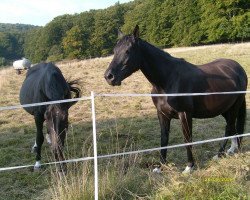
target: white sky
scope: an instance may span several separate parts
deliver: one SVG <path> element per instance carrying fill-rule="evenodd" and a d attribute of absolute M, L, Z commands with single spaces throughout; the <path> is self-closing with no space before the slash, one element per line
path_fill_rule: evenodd
<path fill-rule="evenodd" d="M 99 9 L 106 8 L 110 6 L 115 4 L 118 0 L 0 0 L 0 23 L 17 23 L 37 25 L 43 26 L 50 22 L 54 17 L 65 14 L 73 14 L 78 13 L 92 9 Z M 122 3 L 128 2 L 133 0 L 119 0 L 119 2 Z"/>

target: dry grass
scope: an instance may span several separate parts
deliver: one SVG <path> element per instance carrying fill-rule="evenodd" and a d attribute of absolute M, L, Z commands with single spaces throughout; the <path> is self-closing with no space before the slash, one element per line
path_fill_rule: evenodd
<path fill-rule="evenodd" d="M 151 174 L 152 163 L 158 162 L 159 153 L 155 152 L 140 155 L 135 159 L 125 157 L 99 161 L 100 185 L 100 199 L 174 199 L 173 193 L 178 193 L 181 200 L 186 190 L 191 193 L 190 199 L 198 199 L 203 196 L 191 192 L 196 188 L 206 189 L 210 186 L 207 184 L 202 188 L 206 175 L 212 174 L 220 177 L 227 173 L 241 178 L 236 183 L 245 188 L 249 182 L 249 173 L 240 177 L 236 169 L 231 170 L 235 162 L 237 166 L 243 166 L 240 159 L 233 158 L 223 159 L 219 165 L 210 162 L 212 156 L 216 154 L 219 144 L 212 143 L 194 147 L 194 153 L 198 168 L 192 177 L 186 179 L 179 175 L 186 163 L 186 154 L 185 149 L 177 149 L 169 151 L 168 157 L 170 162 L 175 164 L 167 167 L 161 176 Z M 97 97 L 95 101 L 96 105 L 98 140 L 98 154 L 105 154 L 140 149 L 152 148 L 160 145 L 160 131 L 155 109 L 150 98 L 143 98 Z M 51 169 L 45 168 L 42 172 L 32 173 L 28 170 L 20 170 L 13 174 L 7 172 L 1 174 L 0 185 L 0 199 L 93 199 L 93 162 L 69 165 L 72 170 L 63 182 L 56 179 L 51 179 Z M 34 157 L 30 153 L 30 148 L 34 141 L 34 135 L 35 129 L 32 117 L 21 109 L 17 110 L 0 112 L 0 167 L 34 163 Z M 111 57 L 88 60 L 68 61 L 56 63 L 60 68 L 67 79 L 82 78 L 82 85 L 83 95 L 89 96 L 91 91 L 98 93 L 150 93 L 151 87 L 141 72 L 137 72 L 123 82 L 122 87 L 112 87 L 107 84 L 103 77 L 104 72 L 111 61 Z M 68 134 L 67 143 L 65 151 L 67 158 L 83 157 L 92 155 L 92 130 L 90 101 L 81 101 L 71 108 L 69 117 L 71 124 Z M 244 67 L 248 75 L 250 74 L 250 42 L 241 44 L 203 46 L 201 47 L 168 49 L 167 51 L 174 56 L 184 58 L 188 61 L 197 64 L 201 64 L 222 57 L 234 59 Z M 19 91 L 26 74 L 18 75 L 11 69 L 0 70 L 1 79 L 0 84 L 0 106 L 19 104 Z M 194 120 L 194 141 L 223 136 L 225 123 L 221 116 L 214 119 Z M 170 144 L 182 143 L 183 139 L 179 121 L 173 121 L 171 129 Z M 43 150 L 43 162 L 51 161 L 51 155 L 48 147 L 45 143 Z M 245 152 L 249 151 L 249 139 L 245 139 L 243 150 Z M 215 194 L 219 194 L 228 185 L 223 184 Z M 250 105 L 250 95 L 247 95 L 248 117 Z M 246 125 L 246 131 L 250 130 L 249 116 Z M 243 155 L 244 159 L 249 166 L 249 156 Z M 185 185 L 185 181 L 191 181 L 191 186 Z M 226 173 L 217 174 L 224 168 Z M 219 187 L 219 182 L 210 188 Z M 207 192 L 207 199 L 212 194 Z M 54 169 L 52 166 L 52 175 Z"/>
<path fill-rule="evenodd" d="M 6 74 L 7 74 L 6 70 L 1 70 L 0 73 L 1 78 L 0 83 L 0 91 L 2 89 L 6 82 Z"/>
<path fill-rule="evenodd" d="M 214 199 L 229 199 L 227 200 L 236 199 L 243 199 L 247 200 L 250 196 L 250 181 L 249 177 L 250 173 L 250 156 L 249 152 L 243 155 L 239 155 L 228 158 L 222 159 L 218 162 L 212 161 L 209 164 L 206 169 L 200 169 L 196 171 L 190 176 L 184 176 L 179 174 L 175 167 L 166 167 L 164 174 L 166 177 L 159 185 L 158 191 L 153 199 L 195 199 L 199 200 Z"/>

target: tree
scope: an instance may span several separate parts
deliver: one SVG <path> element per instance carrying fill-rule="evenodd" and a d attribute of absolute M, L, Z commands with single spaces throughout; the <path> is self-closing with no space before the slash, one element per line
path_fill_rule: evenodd
<path fill-rule="evenodd" d="M 124 18 L 123 18 L 125 11 L 124 7 L 118 3 L 114 6 L 108 9 L 97 11 L 94 17 L 94 30 L 91 36 L 90 44 L 92 49 L 91 54 L 94 56 L 105 56 L 111 54 L 114 45 L 117 39 L 117 31 L 119 27 L 121 27 L 124 22 Z"/>
<path fill-rule="evenodd" d="M 9 60 L 17 58 L 18 55 L 16 51 L 18 43 L 17 42 L 16 38 L 12 35 L 8 33 L 6 33 L 0 32 L 0 57 L 4 57 L 4 58 Z"/>
<path fill-rule="evenodd" d="M 83 41 L 82 36 L 83 34 L 78 26 L 75 26 L 70 29 L 70 30 L 66 32 L 66 36 L 63 39 L 63 43 L 62 41 L 64 52 L 67 58 L 72 58 L 70 59 L 76 58 L 80 58 L 82 54 Z"/>
<path fill-rule="evenodd" d="M 250 38 L 249 31 L 249 19 L 249 15 L 250 11 L 249 10 L 250 4 L 249 0 L 226 0 L 222 1 L 218 0 L 200 0 L 202 11 L 201 20 L 202 18 L 202 28 L 205 33 L 207 38 L 206 42 L 213 43 L 220 42 L 235 41 L 240 39 L 242 40 Z"/>

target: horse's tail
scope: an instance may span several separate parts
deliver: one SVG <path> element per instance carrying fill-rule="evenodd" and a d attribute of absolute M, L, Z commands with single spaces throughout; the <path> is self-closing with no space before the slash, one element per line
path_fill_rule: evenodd
<path fill-rule="evenodd" d="M 76 79 L 76 80 L 69 81 L 67 82 L 69 86 L 71 92 L 74 93 L 73 99 L 74 98 L 79 98 L 81 95 L 81 90 L 79 86 L 80 82 L 80 79 Z M 76 103 L 77 101 L 70 103 L 70 107 Z"/>
<path fill-rule="evenodd" d="M 244 95 L 244 99 L 241 106 L 240 107 L 237 118 L 236 126 L 237 134 L 243 134 L 244 132 L 245 127 L 246 115 L 246 100 Z M 239 148 L 242 140 L 242 137 L 239 137 L 238 140 L 238 142 Z"/>

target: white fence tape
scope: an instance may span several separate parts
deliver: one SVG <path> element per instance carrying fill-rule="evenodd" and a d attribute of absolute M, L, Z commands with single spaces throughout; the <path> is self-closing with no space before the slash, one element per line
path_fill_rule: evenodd
<path fill-rule="evenodd" d="M 178 93 L 160 94 L 142 94 L 124 93 L 109 94 L 101 93 L 97 94 L 94 96 L 105 97 L 165 97 L 182 96 L 200 96 L 217 95 L 221 95 L 238 94 L 250 94 L 250 91 L 233 91 L 229 92 L 215 92 L 197 93 Z"/>
<path fill-rule="evenodd" d="M 12 110 L 21 108 L 32 107 L 46 105 L 56 104 L 69 102 L 73 102 L 86 100 L 90 100 L 92 98 L 90 97 L 82 97 L 80 98 L 76 98 L 70 99 L 60 100 L 54 101 L 42 102 L 29 104 L 17 105 L 12 106 L 0 107 L 0 111 L 8 110 Z"/>
<path fill-rule="evenodd" d="M 68 163 L 72 163 L 91 160 L 95 157 L 85 157 L 83 158 L 72 159 L 61 161 L 53 162 L 45 163 L 41 164 L 41 166 L 52 165 L 59 164 Z M 20 166 L 8 167 L 0 168 L 0 172 L 3 171 L 9 171 L 11 170 L 20 169 L 34 167 L 34 165 L 22 165 L 24 166 Z"/>
<path fill-rule="evenodd" d="M 162 94 L 142 94 L 126 93 L 112 94 L 98 93 L 93 96 L 97 97 L 162 97 L 167 96 L 165 97 L 182 96 L 197 96 L 216 95 L 236 94 L 250 94 L 250 91 L 234 91 L 230 92 L 223 92 L 203 93 L 182 93 Z M 20 109 L 18 108 L 32 107 L 46 105 L 61 103 L 72 102 L 78 101 L 89 100 L 91 99 L 91 96 L 84 96 L 80 98 L 77 98 L 69 99 L 54 101 L 42 102 L 36 103 L 19 105 L 9 106 L 0 107 L 0 111 L 9 110 Z"/>
<path fill-rule="evenodd" d="M 204 140 L 195 142 L 187 143 L 172 145 L 164 147 L 153 148 L 149 149 L 139 150 L 134 151 L 124 152 L 113 154 L 101 155 L 97 156 L 98 159 L 105 158 L 110 158 L 120 156 L 124 156 L 133 154 L 137 154 L 142 153 L 156 151 L 164 149 L 170 149 L 183 147 L 191 145 L 196 145 L 214 142 L 220 141 L 222 140 L 235 138 L 242 137 L 246 137 L 250 136 L 250 133 L 246 133 L 244 134 L 217 138 Z M 42 166 L 49 165 L 59 164 L 66 163 L 70 163 L 79 162 L 83 161 L 94 160 L 94 157 L 85 157 L 83 158 L 71 159 L 58 162 L 53 162 L 41 164 Z M 25 165 L 23 166 L 18 166 L 10 167 L 0 168 L 0 172 L 3 171 L 7 171 L 11 170 L 18 169 L 33 167 L 35 165 Z"/>

